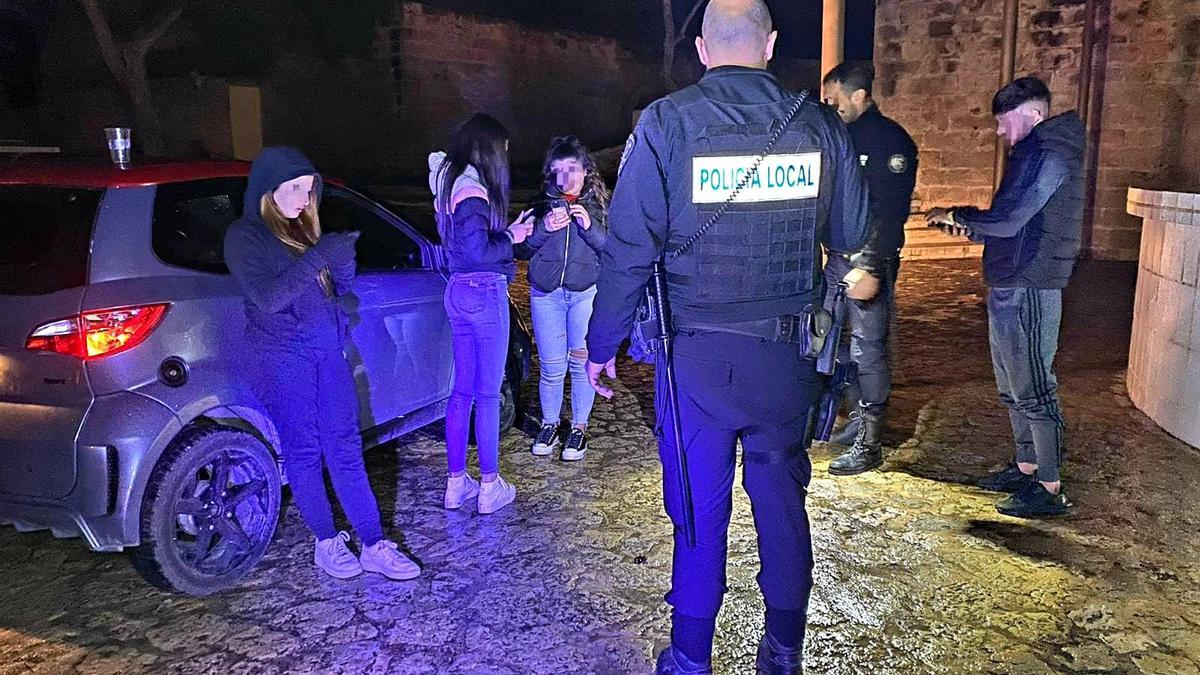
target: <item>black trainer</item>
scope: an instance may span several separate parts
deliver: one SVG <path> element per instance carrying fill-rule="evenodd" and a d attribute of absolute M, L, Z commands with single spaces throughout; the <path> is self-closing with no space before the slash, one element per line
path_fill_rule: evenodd
<path fill-rule="evenodd" d="M 997 511 L 1005 515 L 1021 518 L 1039 518 L 1060 516 L 1068 514 L 1072 510 L 1073 506 L 1066 497 L 1064 491 L 1060 488 L 1059 494 L 1052 494 L 1039 482 L 1035 480 L 1033 484 L 1001 500 L 996 506 Z"/>
<path fill-rule="evenodd" d="M 802 648 L 786 648 L 781 645 L 769 634 L 764 634 L 759 646 L 756 657 L 756 675 L 804 675 Z"/>
<path fill-rule="evenodd" d="M 692 661 L 679 651 L 675 649 L 673 645 L 669 645 L 657 656 L 655 675 L 712 675 L 711 662 L 701 663 Z"/>
<path fill-rule="evenodd" d="M 986 476 L 978 481 L 977 485 L 983 489 L 996 492 L 1015 493 L 1037 483 L 1035 475 L 1022 473 L 1016 463 L 1011 463 L 1004 468 Z"/>
<path fill-rule="evenodd" d="M 568 436 L 560 458 L 565 461 L 575 461 L 583 459 L 588 449 L 586 434 L 584 431 L 573 427 Z"/>
<path fill-rule="evenodd" d="M 560 441 L 560 436 L 557 424 L 546 423 L 542 426 L 535 438 L 531 450 L 532 454 L 536 456 L 548 456 L 553 454 Z"/>

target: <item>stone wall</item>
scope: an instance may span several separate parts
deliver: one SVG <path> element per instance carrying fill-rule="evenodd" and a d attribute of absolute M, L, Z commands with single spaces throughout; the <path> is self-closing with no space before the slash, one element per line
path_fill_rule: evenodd
<path fill-rule="evenodd" d="M 630 131 L 633 112 L 658 94 L 658 64 L 640 62 L 612 39 L 529 28 L 516 23 L 441 11 L 416 3 L 399 2 L 389 22 L 380 28 L 379 48 L 391 67 L 397 147 L 393 173 L 410 174 L 413 166 L 424 172 L 426 154 L 432 149 L 441 148 L 452 129 L 473 112 L 484 112 L 499 118 L 514 134 L 513 157 L 515 164 L 536 165 L 550 137 L 573 132 L 594 149 L 622 143 Z"/>
<path fill-rule="evenodd" d="M 876 95 L 883 110 L 907 127 L 922 151 L 916 198 L 922 208 L 963 203 L 986 205 L 991 199 L 994 131 L 989 102 L 997 86 L 1001 62 L 1002 2 L 995 0 L 930 1 L 924 0 L 878 0 L 876 24 Z M 1125 191 L 1129 186 L 1186 188 L 1200 182 L 1200 111 L 1194 95 L 1200 85 L 1200 3 L 1196 0 L 1111 0 L 1111 36 L 1108 45 L 1094 219 L 1088 254 L 1099 259 L 1137 259 L 1141 223 L 1125 212 Z M 1017 75 L 1034 74 L 1043 78 L 1053 91 L 1055 113 L 1076 107 L 1084 9 L 1084 0 L 1021 0 L 1019 21 Z"/>

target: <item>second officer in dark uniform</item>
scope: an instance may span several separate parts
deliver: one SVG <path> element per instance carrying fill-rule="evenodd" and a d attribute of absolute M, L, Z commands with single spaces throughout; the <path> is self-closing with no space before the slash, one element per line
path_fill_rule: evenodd
<path fill-rule="evenodd" d="M 832 443 L 849 446 L 846 452 L 830 462 L 829 473 L 835 475 L 854 475 L 879 467 L 883 462 L 881 438 L 891 386 L 889 355 L 890 330 L 895 316 L 895 287 L 917 169 L 917 147 L 903 127 L 880 112 L 872 97 L 874 70 L 871 64 L 846 62 L 832 69 L 823 79 L 823 97 L 846 123 L 869 187 L 872 233 L 860 264 L 870 269 L 880 281 L 879 293 L 870 300 L 850 302 L 848 317 L 851 330 L 850 354 L 858 367 L 858 387 L 848 387 L 848 398 L 851 403 L 850 422 L 831 439 Z M 827 279 L 842 279 L 852 265 L 845 251 L 830 250 L 826 269 Z"/>
<path fill-rule="evenodd" d="M 756 660 L 759 673 L 800 673 L 812 566 L 812 547 L 804 500 L 811 471 L 805 440 L 808 415 L 823 383 L 798 343 L 807 307 L 821 302 L 823 287 L 820 248 L 823 243 L 836 250 L 855 251 L 867 240 L 867 193 L 848 134 L 831 109 L 785 90 L 766 69 L 777 36 L 763 0 L 713 0 L 706 9 L 698 51 L 707 71 L 700 82 L 654 102 L 645 110 L 626 147 L 610 212 L 610 236 L 603 252 L 593 317 L 588 331 L 589 377 L 600 394 L 613 395 L 600 381 L 602 370 L 613 378 L 616 349 L 629 334 L 636 308 L 656 260 L 667 259 L 667 283 L 676 332 L 674 360 L 682 434 L 694 504 L 696 546 L 687 547 L 670 408 L 659 363 L 656 381 L 657 424 L 666 509 L 675 526 L 672 581 L 666 600 L 673 607 L 671 645 L 658 656 L 658 673 L 709 673 L 715 621 L 725 593 L 727 541 L 739 440 L 743 450 L 743 483 L 752 504 L 761 563 L 758 580 L 766 606 L 766 631 Z M 774 135 L 778 141 L 750 173 Z M 729 197 L 743 180 L 746 184 L 732 202 Z"/>

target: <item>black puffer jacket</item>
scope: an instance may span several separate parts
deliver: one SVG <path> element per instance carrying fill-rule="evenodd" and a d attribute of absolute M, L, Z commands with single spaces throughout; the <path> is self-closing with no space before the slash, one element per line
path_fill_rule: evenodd
<path fill-rule="evenodd" d="M 517 249 L 518 256 L 529 260 L 528 275 L 531 286 L 542 293 L 549 293 L 563 286 L 572 291 L 585 291 L 596 283 L 599 273 L 599 254 L 605 243 L 608 234 L 607 215 L 598 198 L 590 191 L 586 191 L 575 201 L 584 207 L 591 216 L 591 227 L 585 230 L 579 218 L 573 218 L 569 225 L 554 232 L 548 232 L 542 220 L 550 210 L 550 200 L 563 197 L 555 185 L 548 185 L 542 199 L 531 205 L 537 222 L 533 234 Z"/>
<path fill-rule="evenodd" d="M 983 258 L 985 280 L 990 287 L 1011 288 L 1061 289 L 1066 286 L 1072 274 L 1081 243 L 1081 230 L 1084 207 L 1084 128 L 1076 112 L 1068 112 L 1042 122 L 1013 147 L 1005 174 L 989 209 L 955 208 L 955 218 L 985 244 Z"/>

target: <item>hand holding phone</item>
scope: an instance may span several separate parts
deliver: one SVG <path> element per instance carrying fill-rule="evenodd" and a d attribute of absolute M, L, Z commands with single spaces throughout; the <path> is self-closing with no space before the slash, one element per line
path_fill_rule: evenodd
<path fill-rule="evenodd" d="M 547 231 L 552 232 L 559 230 L 565 227 L 570 223 L 570 218 L 569 205 L 565 199 L 558 198 L 550 200 L 550 210 L 545 217 L 544 221 Z"/>

